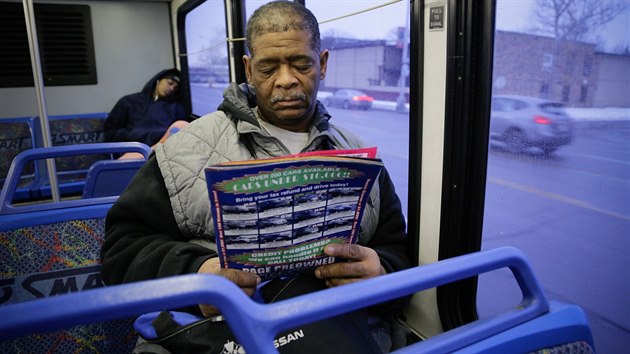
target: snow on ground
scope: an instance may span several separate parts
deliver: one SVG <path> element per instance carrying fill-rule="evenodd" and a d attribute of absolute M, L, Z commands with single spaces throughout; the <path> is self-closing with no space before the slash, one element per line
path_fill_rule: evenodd
<path fill-rule="evenodd" d="M 566 111 L 570 116 L 577 120 L 582 121 L 630 121 L 630 108 L 567 108 Z"/>

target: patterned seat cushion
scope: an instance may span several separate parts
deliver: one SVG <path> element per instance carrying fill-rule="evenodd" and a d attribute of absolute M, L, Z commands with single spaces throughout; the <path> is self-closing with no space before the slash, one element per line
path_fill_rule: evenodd
<path fill-rule="evenodd" d="M 104 233 L 104 218 L 89 219 L 76 220 L 24 227 L 13 230 L 0 232 L 0 279 L 0 306 L 104 286 L 100 273 L 100 250 Z M 0 353 L 36 353 L 40 352 L 55 353 L 131 353 L 138 337 L 133 330 L 133 319 L 124 319 L 75 327 L 65 330 L 42 334 L 37 334 L 0 343 Z"/>

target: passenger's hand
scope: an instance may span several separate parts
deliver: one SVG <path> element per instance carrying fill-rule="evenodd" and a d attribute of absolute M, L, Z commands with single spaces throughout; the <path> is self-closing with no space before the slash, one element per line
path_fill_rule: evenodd
<path fill-rule="evenodd" d="M 387 273 L 382 266 L 379 258 L 377 254 L 373 249 L 355 244 L 333 244 L 325 247 L 324 251 L 327 255 L 341 258 L 345 258 L 348 262 L 338 262 L 318 267 L 315 271 L 315 277 L 325 280 L 328 287 L 333 287 L 373 277 Z"/>
<path fill-rule="evenodd" d="M 235 269 L 221 268 L 218 256 L 207 260 L 202 264 L 197 273 L 215 274 L 216 275 L 222 276 L 233 282 L 243 290 L 248 296 L 252 296 L 261 280 L 258 275 Z M 199 307 L 203 315 L 207 317 L 215 315 L 219 313 L 218 309 L 212 305 L 200 304 Z"/>

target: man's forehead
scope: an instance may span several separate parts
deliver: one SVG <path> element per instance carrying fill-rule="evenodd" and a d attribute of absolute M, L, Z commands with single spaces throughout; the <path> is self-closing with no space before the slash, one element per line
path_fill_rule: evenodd
<path fill-rule="evenodd" d="M 257 56 L 253 57 L 253 61 L 258 64 L 271 64 L 283 62 L 288 62 L 292 63 L 299 62 L 307 62 L 311 63 L 316 61 L 316 58 L 310 55 L 306 54 L 282 55 L 266 55 L 263 53 L 259 53 Z"/>
<path fill-rule="evenodd" d="M 292 49 L 305 51 L 306 50 L 311 51 L 311 46 L 312 40 L 311 35 L 309 32 L 302 30 L 287 30 L 285 31 L 277 31 L 264 33 L 252 38 L 252 47 L 255 55 L 262 50 L 288 50 Z"/>

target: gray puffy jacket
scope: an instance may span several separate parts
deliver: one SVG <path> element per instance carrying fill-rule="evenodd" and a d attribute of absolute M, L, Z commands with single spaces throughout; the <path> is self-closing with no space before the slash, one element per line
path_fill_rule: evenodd
<path fill-rule="evenodd" d="M 202 234 L 204 240 L 214 241 L 214 231 L 204 171 L 205 167 L 223 162 L 282 156 L 289 154 L 287 148 L 277 139 L 260 127 L 250 103 L 255 101 L 252 88 L 244 84 L 231 84 L 223 95 L 225 99 L 218 111 L 199 118 L 173 136 L 164 144 L 160 144 L 156 149 L 156 157 L 164 179 L 177 225 L 184 235 L 191 239 L 198 239 Z M 304 151 L 359 148 L 365 146 L 357 137 L 347 131 L 328 123 L 330 116 L 323 106 L 318 102 L 314 120 L 309 133 L 309 141 Z M 359 243 L 365 245 L 376 229 L 380 206 L 379 185 L 375 184 L 363 216 L 359 237 Z"/>

